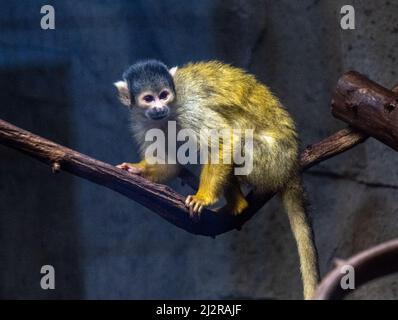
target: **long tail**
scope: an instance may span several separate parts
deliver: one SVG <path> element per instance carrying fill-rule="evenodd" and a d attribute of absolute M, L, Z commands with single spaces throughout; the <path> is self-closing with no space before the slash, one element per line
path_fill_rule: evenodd
<path fill-rule="evenodd" d="M 311 299 L 319 279 L 318 258 L 316 249 L 310 220 L 307 214 L 305 202 L 304 189 L 300 177 L 297 176 L 290 180 L 282 193 L 282 200 L 288 215 L 292 231 L 297 244 L 300 262 L 301 274 L 303 283 L 304 295 L 304 299 Z"/>

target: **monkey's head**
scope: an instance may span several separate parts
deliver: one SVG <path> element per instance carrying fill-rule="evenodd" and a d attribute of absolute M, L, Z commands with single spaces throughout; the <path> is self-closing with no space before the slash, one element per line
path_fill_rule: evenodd
<path fill-rule="evenodd" d="M 133 108 L 139 108 L 149 120 L 160 120 L 168 117 L 170 110 L 170 106 L 173 102 L 176 96 L 173 76 L 177 68 L 175 67 L 169 70 L 166 65 L 159 61 L 155 60 L 139 61 L 131 66 L 123 73 L 123 80 L 115 83 L 116 88 L 118 89 L 120 101 L 127 106 Z"/>

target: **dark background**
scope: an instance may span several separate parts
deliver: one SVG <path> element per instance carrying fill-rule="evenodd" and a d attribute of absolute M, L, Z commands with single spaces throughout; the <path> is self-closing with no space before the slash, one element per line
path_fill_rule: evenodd
<path fill-rule="evenodd" d="M 135 148 L 130 136 L 127 111 L 118 103 L 112 83 L 117 80 L 128 65 L 141 58 L 157 58 L 172 66 L 198 60 L 219 59 L 247 69 L 266 82 L 281 99 L 297 122 L 303 146 L 320 140 L 345 126 L 330 115 L 330 94 L 338 78 L 344 71 L 354 69 L 389 88 L 397 82 L 398 28 L 398 3 L 394 1 L 320 1 L 212 0 L 190 1 L 165 0 L 49 1 L 2 1 L 0 7 L 0 118 L 112 164 L 136 160 Z M 296 249 L 285 214 L 276 198 L 272 200 L 240 232 L 234 231 L 213 239 L 192 235 L 171 225 L 141 206 L 111 191 L 65 173 L 54 176 L 45 165 L 0 145 L 0 298 L 180 299 L 245 298 L 301 299 L 301 286 Z M 331 269 L 333 257 L 344 258 L 398 235 L 398 158 L 396 152 L 371 138 L 365 143 L 306 172 L 304 178 L 309 195 L 322 275 Z M 363 287 L 354 294 L 354 298 L 398 298 L 398 277 L 391 277 Z M 345 4 L 353 4 L 356 10 L 356 31 L 340 29 L 340 7 Z M 40 289 L 40 267 L 45 264 L 54 265 L 56 273 L 56 290 Z M 42 30 L 40 9 L 45 3 L 55 6 L 56 30 Z"/>

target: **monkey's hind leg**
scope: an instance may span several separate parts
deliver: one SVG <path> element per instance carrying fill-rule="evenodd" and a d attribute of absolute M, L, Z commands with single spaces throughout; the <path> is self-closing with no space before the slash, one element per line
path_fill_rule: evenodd
<path fill-rule="evenodd" d="M 218 201 L 228 182 L 227 181 L 232 171 L 232 165 L 218 164 L 204 164 L 201 173 L 200 178 L 199 189 L 195 195 L 189 195 L 186 199 L 185 204 L 189 207 L 191 215 L 198 214 L 202 211 L 203 207 L 212 205 Z"/>
<path fill-rule="evenodd" d="M 228 186 L 226 187 L 224 192 L 224 196 L 226 200 L 226 205 L 216 211 L 223 213 L 230 213 L 234 215 L 237 215 L 241 213 L 248 207 L 248 203 L 245 198 L 244 194 L 242 193 L 238 179 L 234 175 L 230 182 Z"/>

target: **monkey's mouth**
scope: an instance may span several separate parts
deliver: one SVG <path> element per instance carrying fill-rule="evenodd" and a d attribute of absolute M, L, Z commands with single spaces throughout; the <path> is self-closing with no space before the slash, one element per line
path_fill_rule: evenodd
<path fill-rule="evenodd" d="M 150 111 L 146 112 L 147 119 L 148 118 L 152 120 L 160 120 L 165 118 L 168 117 L 169 113 L 169 109 L 165 109 L 161 111 L 152 112 Z"/>

